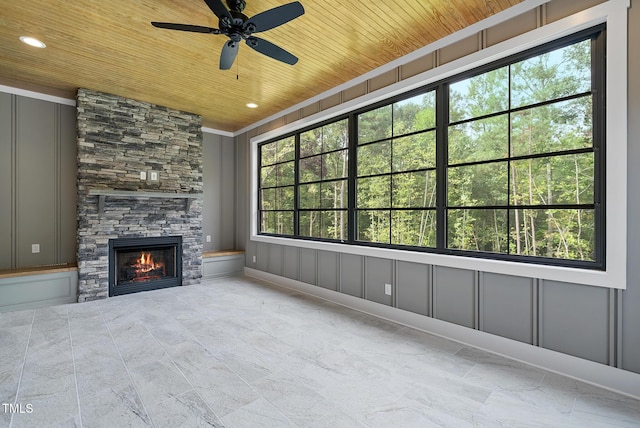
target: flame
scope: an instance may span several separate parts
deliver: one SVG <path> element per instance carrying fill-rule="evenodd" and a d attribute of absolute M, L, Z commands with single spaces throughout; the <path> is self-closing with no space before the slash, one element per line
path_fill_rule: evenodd
<path fill-rule="evenodd" d="M 136 276 L 136 281 L 143 281 L 162 277 L 166 275 L 164 262 L 156 262 L 154 261 L 150 252 L 142 252 L 140 256 L 132 266 L 135 270 Z"/>

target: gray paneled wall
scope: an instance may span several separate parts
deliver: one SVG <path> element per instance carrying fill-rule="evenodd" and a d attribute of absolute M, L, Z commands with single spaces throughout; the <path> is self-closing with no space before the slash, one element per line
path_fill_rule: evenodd
<path fill-rule="evenodd" d="M 476 316 L 478 312 L 476 303 L 477 301 L 477 274 L 475 271 L 437 266 L 433 266 L 433 317 L 439 319 L 472 328 L 478 327 Z"/>
<path fill-rule="evenodd" d="M 12 228 L 15 204 L 13 197 L 13 178 L 14 162 L 13 155 L 15 144 L 13 137 L 13 96 L 5 93 L 0 93 L 0 199 L 2 202 L 0 204 L 0 269 L 6 269 L 14 267 L 14 244 Z"/>
<path fill-rule="evenodd" d="M 17 268 L 68 263 L 75 263 L 76 231 L 75 201 L 76 197 L 76 166 L 75 107 L 15 95 L 0 93 L 0 100 L 0 226 L 0 269 Z M 32 252 L 32 244 L 39 244 L 39 252 Z"/>
<path fill-rule="evenodd" d="M 539 338 L 540 346 L 605 364 L 612 362 L 610 345 L 615 341 L 609 327 L 613 322 L 610 301 L 614 291 L 605 288 L 593 287 L 586 287 L 581 285 L 549 281 L 541 281 L 539 303 L 540 325 Z"/>
<path fill-rule="evenodd" d="M 479 329 L 494 334 L 534 345 L 538 344 L 537 339 L 536 313 L 535 309 L 537 305 L 536 283 L 534 279 L 489 273 L 481 273 L 479 279 Z"/>
<path fill-rule="evenodd" d="M 378 260 L 350 254 L 336 253 L 338 267 L 336 289 L 341 292 L 519 341 L 640 373 L 640 262 L 640 223 L 635 220 L 640 214 L 640 198 L 636 197 L 637 185 L 640 181 L 640 117 L 640 56 L 630 55 L 628 59 L 628 190 L 627 289 L 623 291 L 596 287 L 426 265 L 393 260 L 376 267 Z M 245 246 L 247 267 L 264 270 L 259 259 L 269 256 L 269 244 L 249 241 L 249 138 L 281 126 L 283 122 L 290 123 L 344 102 L 358 95 L 407 78 L 478 49 L 487 47 L 599 4 L 603 0 L 553 0 L 532 11 L 481 32 L 477 37 L 463 40 L 369 80 L 366 85 L 361 83 L 261 126 L 237 137 L 238 217 L 237 240 Z M 289 266 L 286 276 L 311 284 L 327 286 L 330 272 L 320 271 L 318 251 L 304 248 L 284 247 Z M 629 12 L 629 45 L 640 39 L 640 0 L 632 0 Z M 393 298 L 389 299 L 379 289 L 392 276 Z M 253 263 L 252 255 L 257 255 L 257 263 Z M 322 260 L 332 258 L 323 253 Z M 292 266 L 297 262 L 297 271 Z"/>
<path fill-rule="evenodd" d="M 236 249 L 235 228 L 235 203 L 236 193 L 235 166 L 235 144 L 233 138 L 203 132 L 203 144 L 202 148 L 203 164 L 203 251 L 210 251 L 232 249 Z M 206 241 L 207 236 L 211 236 L 211 242 Z"/>

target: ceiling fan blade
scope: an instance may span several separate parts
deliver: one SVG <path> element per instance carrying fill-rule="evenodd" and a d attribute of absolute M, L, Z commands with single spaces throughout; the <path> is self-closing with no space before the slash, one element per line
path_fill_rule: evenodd
<path fill-rule="evenodd" d="M 223 4 L 221 0 L 205 0 L 205 2 L 212 11 L 219 19 L 223 19 L 223 17 L 229 18 L 229 22 L 234 21 L 231 15 L 227 9 Z"/>
<path fill-rule="evenodd" d="M 234 42 L 230 40 L 224 44 L 221 54 L 220 59 L 220 63 L 219 68 L 222 70 L 226 70 L 230 69 L 234 62 L 238 52 L 239 44 L 238 42 Z"/>
<path fill-rule="evenodd" d="M 297 64 L 298 58 L 287 51 L 272 43 L 266 40 L 256 37 L 249 37 L 246 41 L 247 45 L 258 52 L 277 60 L 288 64 L 292 65 Z"/>
<path fill-rule="evenodd" d="M 165 29 L 178 30 L 182 31 L 202 33 L 213 34 L 219 34 L 219 30 L 214 28 L 194 25 L 182 24 L 171 23 L 159 22 L 150 22 L 155 27 Z"/>
<path fill-rule="evenodd" d="M 260 32 L 269 30 L 292 20 L 304 14 L 304 9 L 301 3 L 296 1 L 291 3 L 285 4 L 258 14 L 249 19 L 244 26 L 245 29 L 252 25 L 256 28 L 251 32 Z"/>

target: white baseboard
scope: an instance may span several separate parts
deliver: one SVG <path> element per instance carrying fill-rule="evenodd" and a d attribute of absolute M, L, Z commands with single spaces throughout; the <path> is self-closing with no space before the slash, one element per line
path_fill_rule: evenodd
<path fill-rule="evenodd" d="M 616 368 L 558 352 L 516 341 L 399 309 L 338 292 L 254 269 L 245 267 L 244 272 L 247 276 L 265 281 L 269 283 L 311 295 L 363 312 L 477 348 L 594 385 L 640 400 L 640 374 Z"/>

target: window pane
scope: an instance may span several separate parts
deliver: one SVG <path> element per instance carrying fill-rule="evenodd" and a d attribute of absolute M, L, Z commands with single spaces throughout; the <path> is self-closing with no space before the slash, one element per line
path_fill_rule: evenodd
<path fill-rule="evenodd" d="M 391 136 L 392 126 L 392 105 L 388 105 L 383 107 L 358 115 L 358 144 L 362 144 L 368 142 L 380 140 Z"/>
<path fill-rule="evenodd" d="M 588 153 L 578 154 L 521 160 L 512 162 L 511 173 L 512 188 L 510 199 L 512 205 L 594 204 L 594 153 Z"/>
<path fill-rule="evenodd" d="M 436 203 L 436 173 L 433 169 L 428 171 L 398 174 L 393 175 L 392 180 L 393 184 L 392 201 L 392 206 L 396 208 L 411 208 L 434 207 Z"/>
<path fill-rule="evenodd" d="M 576 260 L 595 261 L 594 232 L 594 210 L 566 209 L 530 209 L 528 210 L 510 210 L 510 253 L 516 254 Z"/>
<path fill-rule="evenodd" d="M 413 97 L 393 104 L 393 135 L 396 136 L 436 127 L 435 126 L 435 90 L 431 92 Z"/>
<path fill-rule="evenodd" d="M 392 244 L 401 245 L 436 247 L 436 210 L 394 210 L 392 213 Z"/>
<path fill-rule="evenodd" d="M 261 187 L 274 187 L 277 185 L 276 176 L 277 166 L 269 166 L 267 167 L 262 167 L 260 171 Z"/>
<path fill-rule="evenodd" d="M 592 99 L 590 95 L 576 99 L 551 104 L 517 112 L 512 115 L 511 148 L 512 156 L 524 156 L 533 154 L 554 152 L 558 151 L 592 147 L 593 143 L 592 108 Z"/>
<path fill-rule="evenodd" d="M 322 152 L 322 128 L 316 128 L 311 130 L 304 132 L 300 134 L 300 157 L 304 157 L 313 155 L 318 154 Z"/>
<path fill-rule="evenodd" d="M 511 91 L 513 108 L 554 99 L 579 93 L 591 91 L 591 39 L 565 47 L 511 65 L 512 81 Z"/>
<path fill-rule="evenodd" d="M 300 159 L 299 163 L 300 165 L 300 181 L 301 183 L 321 180 L 322 162 L 322 156 L 314 156 L 308 158 Z"/>
<path fill-rule="evenodd" d="M 339 180 L 341 181 L 325 182 L 321 183 L 321 208 L 346 208 L 348 204 L 348 185 L 347 180 Z"/>
<path fill-rule="evenodd" d="M 464 123 L 449 127 L 448 136 L 448 152 L 449 164 L 453 164 L 507 158 L 508 154 L 509 129 L 508 116 L 507 114 Z"/>
<path fill-rule="evenodd" d="M 270 188 L 272 189 L 265 189 L 261 191 L 261 210 L 272 210 L 276 209 L 276 189 Z"/>
<path fill-rule="evenodd" d="M 345 119 L 340 121 L 323 126 L 323 152 L 325 152 L 348 147 L 348 120 Z"/>
<path fill-rule="evenodd" d="M 276 212 L 272 211 L 267 211 L 265 212 L 261 212 L 261 223 L 260 228 L 261 232 L 268 233 L 276 233 Z"/>
<path fill-rule="evenodd" d="M 358 220 L 357 228 L 356 239 L 360 241 L 386 243 L 390 243 L 390 212 L 387 210 L 371 210 L 369 211 L 359 211 L 357 216 Z"/>
<path fill-rule="evenodd" d="M 490 114 L 507 110 L 508 106 L 508 91 L 509 87 L 508 76 L 508 67 L 503 67 L 492 71 L 454 83 L 450 85 L 450 103 L 449 108 L 450 122 L 454 122 Z"/>
<path fill-rule="evenodd" d="M 357 158 L 357 172 L 358 176 L 372 175 L 390 172 L 391 160 L 391 145 L 389 141 L 381 142 L 358 147 Z"/>
<path fill-rule="evenodd" d="M 294 189 L 293 185 L 288 187 L 280 188 L 276 189 L 277 191 L 277 205 L 276 209 L 281 210 L 294 210 Z"/>
<path fill-rule="evenodd" d="M 348 219 L 348 214 L 346 210 L 337 210 L 335 211 L 300 211 L 299 216 L 300 221 L 299 230 L 300 235 L 304 236 L 337 240 L 343 240 L 347 239 L 348 231 L 347 223 Z"/>
<path fill-rule="evenodd" d="M 448 205 L 452 207 L 473 206 L 488 206 L 507 205 L 508 185 L 507 162 L 496 162 L 492 163 L 448 168 Z"/>
<path fill-rule="evenodd" d="M 507 210 L 487 209 L 463 209 L 459 210 L 454 209 L 448 210 L 447 227 L 447 248 L 477 251 L 499 253 L 507 253 L 508 249 L 507 214 Z"/>
<path fill-rule="evenodd" d="M 294 213 L 289 211 L 282 211 L 280 212 L 276 212 L 276 232 L 274 232 L 278 234 L 289 235 L 294 235 L 294 226 L 293 228 L 294 220 Z"/>
<path fill-rule="evenodd" d="M 293 227 L 293 211 L 268 211 L 266 212 L 262 212 L 261 217 L 261 232 L 286 235 L 293 235 L 294 230 Z"/>
<path fill-rule="evenodd" d="M 320 211 L 299 211 L 299 233 L 301 236 L 314 237 L 320 237 Z"/>
<path fill-rule="evenodd" d="M 436 151 L 435 130 L 406 137 L 393 139 L 393 171 L 403 171 L 427 168 L 434 168 L 436 161 Z"/>
<path fill-rule="evenodd" d="M 294 167 L 295 162 L 285 162 L 287 163 L 277 164 L 277 171 L 278 175 L 277 182 L 278 186 L 293 185 L 295 180 L 295 165 Z"/>
<path fill-rule="evenodd" d="M 260 146 L 261 154 L 261 164 L 262 166 L 276 163 L 277 149 L 277 142 L 274 142 Z"/>
<path fill-rule="evenodd" d="M 313 209 L 320 208 L 320 183 L 312 183 L 314 184 L 300 185 L 299 188 L 299 207 L 303 209 Z"/>
<path fill-rule="evenodd" d="M 282 140 L 277 141 L 277 161 L 280 162 L 293 160 L 295 157 L 295 138 L 296 137 L 292 136 Z"/>
<path fill-rule="evenodd" d="M 322 238 L 338 240 L 346 240 L 348 235 L 347 228 L 348 213 L 343 210 L 337 210 L 335 211 L 325 211 L 321 212 L 321 228 L 320 233 Z"/>
<path fill-rule="evenodd" d="M 323 179 L 330 179 L 347 177 L 348 171 L 348 151 L 346 150 L 330 153 L 323 155 Z"/>
<path fill-rule="evenodd" d="M 357 208 L 386 208 L 390 207 L 391 201 L 390 196 L 391 184 L 391 180 L 390 176 L 378 176 L 380 177 L 362 178 L 357 180 Z"/>

